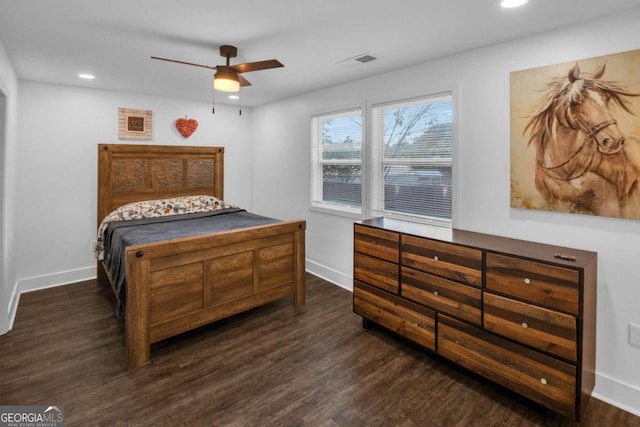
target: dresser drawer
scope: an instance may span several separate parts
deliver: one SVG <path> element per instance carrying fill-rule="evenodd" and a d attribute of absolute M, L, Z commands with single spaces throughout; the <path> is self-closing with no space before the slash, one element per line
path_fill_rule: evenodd
<path fill-rule="evenodd" d="M 399 234 L 394 232 L 363 226 L 356 224 L 354 227 L 354 248 L 355 252 L 364 253 L 371 256 L 391 262 L 395 263 L 399 263 Z"/>
<path fill-rule="evenodd" d="M 570 269 L 488 252 L 486 256 L 486 288 L 507 295 L 543 306 L 577 315 L 579 311 L 579 275 L 578 271 Z"/>
<path fill-rule="evenodd" d="M 573 316 L 485 292 L 484 297 L 484 325 L 485 329 L 544 351 L 575 362 L 577 358 L 577 319 Z"/>
<path fill-rule="evenodd" d="M 401 270 L 401 296 L 439 311 L 479 325 L 481 321 L 481 289 L 465 285 L 446 279 L 403 266 Z"/>
<path fill-rule="evenodd" d="M 576 416 L 576 370 L 574 366 L 534 351 L 443 315 L 438 315 L 438 344 L 437 353 L 489 379 L 521 394 L 557 412 L 572 418 Z"/>
<path fill-rule="evenodd" d="M 427 348 L 435 351 L 435 313 L 431 310 L 393 296 L 365 284 L 356 282 L 354 288 L 354 298 L 353 302 L 354 312 Z"/>
<path fill-rule="evenodd" d="M 355 280 L 361 281 L 396 294 L 399 294 L 399 265 L 385 261 L 356 252 L 354 255 L 354 276 Z"/>
<path fill-rule="evenodd" d="M 446 278 L 478 287 L 482 287 L 482 251 L 457 245 L 411 236 L 403 235 L 401 244 L 402 248 L 402 264 L 409 267 L 431 273 Z"/>

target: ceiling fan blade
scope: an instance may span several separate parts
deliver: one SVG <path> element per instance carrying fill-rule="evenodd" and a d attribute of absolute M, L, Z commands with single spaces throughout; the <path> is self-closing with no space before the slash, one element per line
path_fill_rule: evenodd
<path fill-rule="evenodd" d="M 159 57 L 151 56 L 151 59 L 153 59 L 171 62 L 187 65 L 200 67 L 215 70 L 217 69 L 217 67 L 198 64 L 187 62 L 171 59 Z"/>
<path fill-rule="evenodd" d="M 231 68 L 240 73 L 250 72 L 255 71 L 274 68 L 284 67 L 284 65 L 277 60 L 273 59 L 269 60 L 255 62 L 232 65 Z"/>
<path fill-rule="evenodd" d="M 238 74 L 239 82 L 241 87 L 250 86 L 252 85 L 249 81 L 240 74 Z"/>

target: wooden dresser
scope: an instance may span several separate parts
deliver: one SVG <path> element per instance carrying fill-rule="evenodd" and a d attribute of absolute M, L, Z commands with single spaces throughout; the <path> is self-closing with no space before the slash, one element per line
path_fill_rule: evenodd
<path fill-rule="evenodd" d="M 446 230 L 419 224 L 381 218 L 376 218 L 354 224 L 354 312 L 362 316 L 364 327 L 370 320 L 460 365 L 543 405 L 555 413 L 577 420 L 583 412 L 595 384 L 595 349 L 597 253 L 460 230 Z"/>

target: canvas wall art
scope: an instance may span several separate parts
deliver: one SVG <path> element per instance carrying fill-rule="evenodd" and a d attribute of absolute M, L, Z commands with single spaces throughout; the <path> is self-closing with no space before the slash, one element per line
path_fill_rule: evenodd
<path fill-rule="evenodd" d="M 511 207 L 533 209 L 633 219 L 640 219 L 640 50 L 632 51 L 514 72 L 510 76 Z"/>

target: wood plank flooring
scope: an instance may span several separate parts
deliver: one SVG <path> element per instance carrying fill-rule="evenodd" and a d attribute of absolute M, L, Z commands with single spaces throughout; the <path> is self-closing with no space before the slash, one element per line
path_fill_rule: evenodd
<path fill-rule="evenodd" d="M 89 281 L 21 295 L 14 329 L 0 338 L 0 405 L 63 405 L 66 426 L 391 426 L 538 426 L 546 424 L 546 411 L 537 405 L 455 366 L 379 328 L 362 329 L 361 318 L 352 312 L 352 293 L 307 274 L 307 305 L 296 309 L 288 298 L 167 340 L 152 346 L 151 364 L 134 371 L 127 371 L 124 350 L 124 330 L 114 316 L 112 291 Z M 640 426 L 640 418 L 592 398 L 582 426 Z M 572 426 L 573 422 L 562 419 L 560 425 Z"/>

